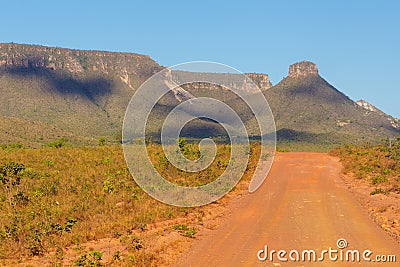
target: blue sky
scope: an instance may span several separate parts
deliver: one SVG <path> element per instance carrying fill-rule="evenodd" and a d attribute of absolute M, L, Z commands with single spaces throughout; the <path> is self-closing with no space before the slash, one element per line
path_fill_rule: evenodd
<path fill-rule="evenodd" d="M 227 64 L 243 72 L 257 72 L 268 73 L 274 85 L 287 74 L 290 64 L 303 60 L 309 60 L 317 63 L 321 75 L 337 88 L 355 100 L 364 99 L 386 112 L 396 117 L 400 117 L 400 91 L 398 79 L 400 72 L 400 1 L 323 1 L 284 1 L 146 1 L 37 1 L 20 0 L 22 1 L 2 1 L 1 8 L 0 42 L 10 42 L 46 45 L 80 49 L 92 49 L 114 51 L 135 52 L 149 55 L 159 63 L 166 66 L 194 60 L 207 60 Z"/>

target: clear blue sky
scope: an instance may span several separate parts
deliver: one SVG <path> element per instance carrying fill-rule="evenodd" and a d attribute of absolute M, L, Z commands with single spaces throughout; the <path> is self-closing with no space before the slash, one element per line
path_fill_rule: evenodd
<path fill-rule="evenodd" d="M 277 1 L 145 1 L 32 1 L 2 1 L 1 12 L 0 42 L 10 42 L 46 45 L 82 49 L 134 52 L 148 55 L 161 64 L 166 66 L 194 60 L 208 60 L 227 64 L 244 72 L 257 72 L 268 73 L 273 83 L 277 83 L 286 75 L 290 64 L 303 60 L 310 60 L 318 65 L 321 75 L 337 88 L 355 100 L 364 99 L 386 112 L 396 117 L 400 117 L 400 15 L 400 1 L 326 1 L 322 0 L 308 1 Z"/>

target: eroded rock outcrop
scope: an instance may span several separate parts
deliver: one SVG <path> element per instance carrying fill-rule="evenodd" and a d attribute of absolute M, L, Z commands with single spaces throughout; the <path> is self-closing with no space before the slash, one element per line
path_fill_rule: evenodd
<path fill-rule="evenodd" d="M 39 68 L 54 71 L 64 71 L 74 75 L 82 75 L 86 73 L 110 74 L 115 74 L 121 77 L 121 80 L 129 85 L 129 75 L 142 75 L 147 76 L 162 69 L 160 66 L 148 56 L 134 53 L 122 53 L 99 51 L 78 50 L 34 45 L 27 45 L 21 44 L 7 43 L 5 44 L 0 44 L 0 69 L 6 70 L 16 68 Z"/>
<path fill-rule="evenodd" d="M 309 76 L 314 75 L 319 75 L 317 65 L 314 63 L 307 61 L 304 61 L 300 62 L 290 65 L 289 69 L 289 73 L 288 77 L 294 78 L 301 77 Z"/>
<path fill-rule="evenodd" d="M 271 86 L 272 88 L 272 83 L 270 82 L 268 74 L 252 73 L 246 73 L 246 77 L 247 76 L 254 81 L 254 82 L 261 90 L 265 90 L 270 88 Z"/>

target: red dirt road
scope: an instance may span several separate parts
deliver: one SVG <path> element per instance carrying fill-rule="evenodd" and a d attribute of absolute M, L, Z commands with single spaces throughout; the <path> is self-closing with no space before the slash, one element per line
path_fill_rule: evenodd
<path fill-rule="evenodd" d="M 180 256 L 176 266 L 199 266 L 203 267 L 216 266 L 400 266 L 400 245 L 392 239 L 371 220 L 358 202 L 346 189 L 340 177 L 341 165 L 337 159 L 321 153 L 278 153 L 270 173 L 263 185 L 254 193 L 240 198 L 229 204 L 228 211 L 216 229 L 203 231 L 197 238 L 189 249 Z M 292 250 L 298 250 L 301 256 L 303 250 L 315 250 L 319 259 L 321 251 L 330 248 L 340 251 L 359 250 L 361 254 L 366 248 L 374 252 L 368 257 L 373 261 L 377 255 L 395 255 L 397 262 L 389 263 L 365 262 L 361 258 L 361 262 L 331 261 L 328 254 L 324 254 L 324 260 L 316 262 L 303 261 L 293 262 L 287 253 L 283 258 L 288 258 L 287 262 L 278 260 L 275 252 L 273 260 L 260 261 L 257 257 L 257 252 L 267 245 L 269 250 L 284 250 L 288 253 Z M 349 245 L 342 250 L 338 249 L 336 242 L 343 237 Z M 297 256 L 293 253 L 292 258 Z"/>

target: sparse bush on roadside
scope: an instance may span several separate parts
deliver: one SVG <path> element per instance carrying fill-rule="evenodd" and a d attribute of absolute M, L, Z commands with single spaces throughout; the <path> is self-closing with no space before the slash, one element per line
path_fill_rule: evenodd
<path fill-rule="evenodd" d="M 171 227 L 175 230 L 179 230 L 181 231 L 188 230 L 188 229 L 187 225 L 183 224 L 177 224 L 179 225 L 174 225 Z"/>
<path fill-rule="evenodd" d="M 101 262 L 103 255 L 104 254 L 98 251 L 91 251 L 87 253 L 80 255 L 78 259 L 74 261 L 74 265 L 77 266 L 88 266 L 99 267 L 104 265 Z"/>
<path fill-rule="evenodd" d="M 371 183 L 374 185 L 380 184 L 388 181 L 388 179 L 386 177 L 382 176 L 375 176 L 371 178 Z"/>
<path fill-rule="evenodd" d="M 343 164 L 345 173 L 353 173 L 356 178 L 369 180 L 372 185 L 379 185 L 380 187 L 374 189 L 371 193 L 371 195 L 380 194 L 388 194 L 391 192 L 400 192 L 400 163 L 400 136 L 395 139 L 384 139 L 380 144 L 374 145 L 369 144 L 359 145 L 346 145 L 331 151 L 331 155 L 338 156 Z"/>
<path fill-rule="evenodd" d="M 389 191 L 387 190 L 385 190 L 381 188 L 377 188 L 373 190 L 370 194 L 370 195 L 383 194 L 385 195 L 389 193 Z"/>
<path fill-rule="evenodd" d="M 197 229 L 195 227 L 189 228 L 187 225 L 183 224 L 179 224 L 177 225 L 173 225 L 172 228 L 180 232 L 182 236 L 193 238 L 194 238 L 196 233 L 197 233 Z"/>
<path fill-rule="evenodd" d="M 196 233 L 197 233 L 197 229 L 195 227 L 191 227 L 193 228 L 190 228 L 186 231 L 182 233 L 183 236 L 191 238 L 194 238 Z"/>
<path fill-rule="evenodd" d="M 134 236 L 132 236 L 131 239 L 131 247 L 136 250 L 141 250 L 143 247 L 143 245 L 141 241 L 138 237 Z"/>

